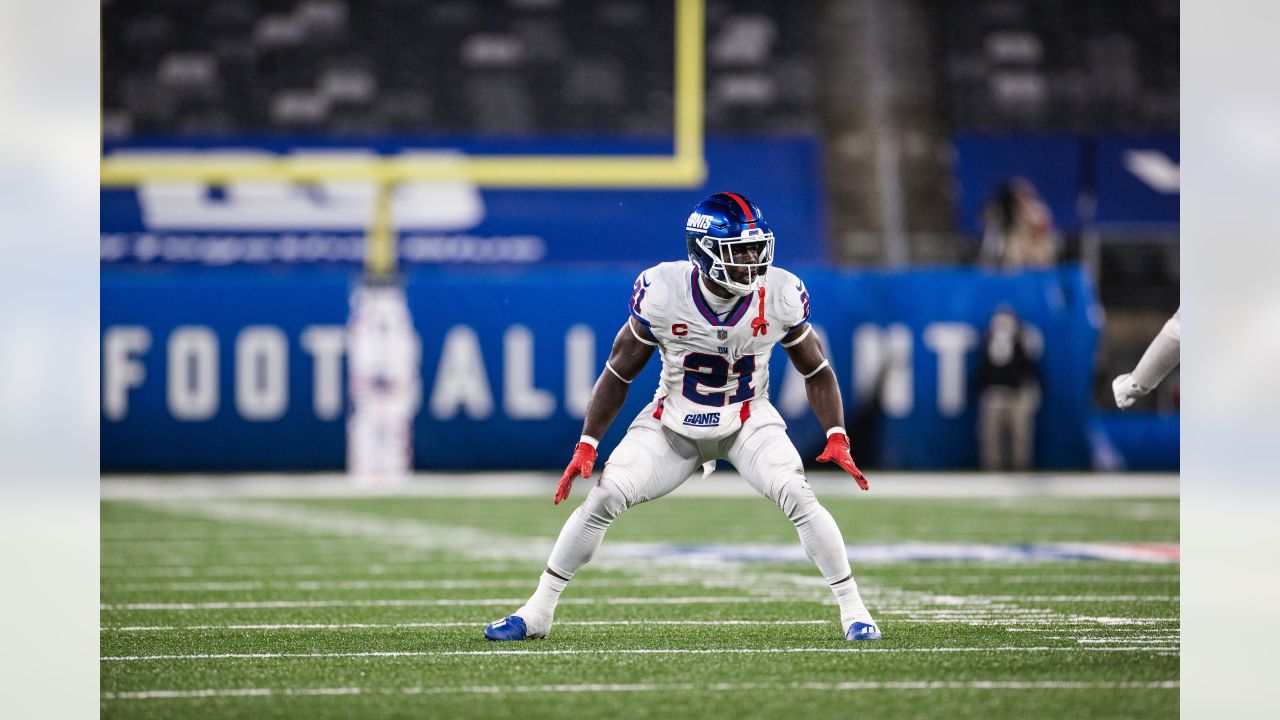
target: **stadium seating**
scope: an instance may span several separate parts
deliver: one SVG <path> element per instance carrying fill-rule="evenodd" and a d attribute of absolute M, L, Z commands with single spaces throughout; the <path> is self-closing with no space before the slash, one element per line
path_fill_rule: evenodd
<path fill-rule="evenodd" d="M 1179 105 L 1179 10 L 1177 0 L 1084 0 L 1068 3 L 1045 0 L 985 0 L 975 3 L 945 2 L 941 23 L 949 106 L 954 126 L 968 130 L 1177 130 Z"/>
<path fill-rule="evenodd" d="M 347 0 L 272 1 L 268 12 L 245 0 L 182 1 L 107 2 L 103 9 L 105 132 L 110 139 L 149 133 L 192 135 L 306 131 L 523 134 L 576 132 L 666 134 L 672 127 L 673 6 L 636 0 L 486 2 L 482 0 L 453 0 L 420 5 L 390 0 L 357 4 Z M 795 3 L 771 0 L 746 3 L 709 3 L 707 118 L 711 130 L 813 130 L 818 109 L 810 15 Z"/>

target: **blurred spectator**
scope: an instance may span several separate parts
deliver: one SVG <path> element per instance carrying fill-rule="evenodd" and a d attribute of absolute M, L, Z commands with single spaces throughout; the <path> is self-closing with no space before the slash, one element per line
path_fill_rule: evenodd
<path fill-rule="evenodd" d="M 1035 431 L 1035 415 L 1040 403 L 1040 384 L 1038 374 L 1038 363 L 1042 348 L 1042 339 L 1036 330 L 1023 324 L 1009 307 L 1001 306 L 992 316 L 984 341 L 978 376 L 980 458 L 983 469 L 989 471 L 1008 470 L 1023 471 L 1032 468 Z"/>
<path fill-rule="evenodd" d="M 987 203 L 983 213 L 984 233 L 979 255 L 980 265 L 1008 270 L 1051 267 L 1057 262 L 1058 240 L 1051 212 L 1041 199 L 1034 186 L 1027 179 L 1016 177 L 1001 185 Z"/>

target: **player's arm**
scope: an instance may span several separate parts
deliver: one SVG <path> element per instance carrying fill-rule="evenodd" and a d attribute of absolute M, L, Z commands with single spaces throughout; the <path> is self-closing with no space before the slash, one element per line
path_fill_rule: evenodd
<path fill-rule="evenodd" d="M 589 400 L 584 423 L 583 435 L 598 441 L 608 429 L 625 401 L 630 384 L 642 371 L 656 348 L 656 341 L 652 339 L 652 334 L 634 318 L 628 318 L 627 323 L 620 329 L 615 337 L 609 359 L 595 384 Z"/>
<path fill-rule="evenodd" d="M 1180 361 L 1180 309 L 1165 324 L 1146 350 L 1133 371 L 1115 378 L 1113 382 L 1113 390 L 1117 406 L 1122 409 L 1128 408 L 1135 402 L 1136 398 L 1147 394 L 1159 384 Z"/>
<path fill-rule="evenodd" d="M 849 473 L 863 490 L 869 489 L 869 484 L 851 458 L 848 437 L 844 427 L 843 403 L 836 376 L 830 365 L 821 341 L 810 325 L 806 323 L 793 329 L 783 338 L 782 343 L 792 363 L 805 380 L 806 392 L 812 409 L 827 433 L 827 443 L 825 451 L 816 459 L 821 462 L 833 461 Z"/>
<path fill-rule="evenodd" d="M 651 333 L 632 316 L 615 336 L 609 359 L 594 386 L 588 404 L 582 435 L 574 454 L 557 487 L 554 499 L 556 505 L 568 496 L 574 480 L 577 476 L 590 477 L 596 456 L 596 446 L 614 420 L 625 401 L 630 384 L 641 372 L 658 346 Z"/>

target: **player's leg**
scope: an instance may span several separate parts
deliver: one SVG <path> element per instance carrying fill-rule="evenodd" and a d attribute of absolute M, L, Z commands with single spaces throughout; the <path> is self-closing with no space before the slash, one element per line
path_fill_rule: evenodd
<path fill-rule="evenodd" d="M 839 528 L 831 515 L 818 501 L 805 477 L 801 458 L 781 426 L 767 425 L 742 431 L 729 449 L 727 458 L 754 489 L 775 502 L 795 526 L 804 550 L 831 588 L 840 608 L 841 624 L 848 639 L 880 639 L 879 629 L 861 598 L 849 564 L 845 544 Z"/>
<path fill-rule="evenodd" d="M 999 471 L 1008 469 L 1011 456 L 1010 437 L 1013 420 L 1013 395 L 1009 388 L 997 386 L 988 388 L 982 393 L 980 417 L 982 440 L 981 450 L 982 460 L 982 468 L 987 471 Z"/>
<path fill-rule="evenodd" d="M 982 469 L 986 471 L 996 471 L 1000 465 L 1000 415 L 996 388 L 986 388 L 982 393 L 979 402 L 979 429 L 980 443 L 979 448 Z"/>
<path fill-rule="evenodd" d="M 548 571 L 563 582 L 570 580 L 581 566 L 589 562 L 611 523 L 628 508 L 670 493 L 690 476 L 696 467 L 698 456 L 695 444 L 667 430 L 656 421 L 634 425 L 611 455 L 598 482 L 565 524 L 549 557 L 547 565 Z"/>
<path fill-rule="evenodd" d="M 558 598 L 578 570 L 590 560 L 601 543 L 610 524 L 629 507 L 667 494 L 684 482 L 697 466 L 699 458 L 696 444 L 667 430 L 656 420 L 645 418 L 633 424 L 622 441 L 610 456 L 599 479 L 584 501 L 567 520 L 554 546 L 534 594 L 513 615 L 486 628 L 486 636 L 492 639 L 514 639 L 543 637 L 549 632 Z M 489 631 L 502 622 L 513 623 L 517 617 L 524 630 L 502 627 Z"/>
<path fill-rule="evenodd" d="M 997 449 L 997 466 L 992 470 L 1001 471 L 1012 470 L 1014 451 L 1014 411 L 1015 399 L 1011 390 L 1007 388 L 1001 388 L 997 408 L 996 430 L 998 439 Z"/>
<path fill-rule="evenodd" d="M 1035 418 L 1039 393 L 1037 388 L 1028 386 L 1017 390 L 1010 412 L 1010 426 L 1009 430 L 1011 450 L 1012 468 L 1016 471 L 1029 471 L 1033 465 L 1034 448 Z"/>

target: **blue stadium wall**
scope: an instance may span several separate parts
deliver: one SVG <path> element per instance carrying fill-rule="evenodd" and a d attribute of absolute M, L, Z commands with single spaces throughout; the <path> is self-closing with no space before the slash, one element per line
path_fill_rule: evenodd
<path fill-rule="evenodd" d="M 103 393 L 114 393 L 101 421 L 103 470 L 162 470 L 335 469 L 344 463 L 344 424 L 331 399 L 346 397 L 336 354 L 319 351 L 307 338 L 341 334 L 354 277 L 345 271 L 236 269 L 114 272 L 102 276 Z M 801 267 L 813 300 L 813 322 L 827 338 L 862 458 L 873 466 L 916 469 L 973 467 L 976 463 L 974 377 L 982 328 L 997 305 L 1006 302 L 1045 336 L 1043 405 L 1038 417 L 1037 464 L 1054 468 L 1087 467 L 1089 460 L 1085 434 L 1097 315 L 1086 274 L 1074 268 L 1009 276 L 966 270 L 846 273 Z M 637 268 L 545 269 L 516 272 L 418 269 L 407 276 L 407 297 L 422 346 L 421 407 L 415 426 L 415 464 L 431 469 L 552 467 L 561 464 L 580 431 L 585 396 L 621 324 Z M 805 455 L 817 455 L 824 435 L 804 402 L 802 382 L 778 350 L 771 364 L 773 395 Z M 278 416 L 262 418 L 260 405 L 245 400 L 240 385 L 262 382 L 261 357 L 240 347 L 263 334 L 284 339 L 286 396 Z M 638 380 L 604 446 L 611 447 L 657 388 L 657 359 Z M 909 382 L 888 394 L 879 391 L 857 364 L 892 355 Z M 192 412 L 189 386 L 215 378 L 216 389 Z M 532 338 L 532 352 L 521 351 L 526 338 Z M 136 339 L 125 352 L 120 338 Z"/>

